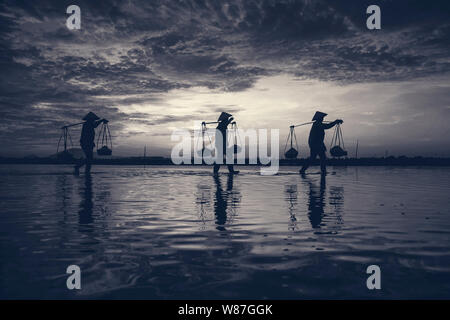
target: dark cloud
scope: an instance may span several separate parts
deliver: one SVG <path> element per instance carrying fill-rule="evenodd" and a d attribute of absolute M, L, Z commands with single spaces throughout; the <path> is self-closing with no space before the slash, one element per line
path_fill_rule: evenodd
<path fill-rule="evenodd" d="M 213 0 L 145 1 L 78 1 L 82 14 L 82 30 L 70 31 L 65 27 L 66 9 L 72 1 L 3 1 L 0 7 L 0 65 L 0 101 L 2 121 L 0 142 L 10 150 L 50 144 L 58 134 L 58 128 L 65 123 L 75 122 L 90 109 L 114 121 L 115 130 L 121 131 L 124 121 L 137 121 L 149 125 L 165 124 L 188 120 L 189 116 L 163 115 L 153 117 L 147 113 L 135 114 L 118 109 L 117 105 L 140 103 L 154 104 L 163 102 L 161 96 L 171 90 L 201 86 L 222 91 L 236 92 L 248 89 L 262 76 L 288 73 L 303 79 L 316 79 L 346 83 L 408 80 L 432 75 L 447 74 L 450 70 L 448 55 L 450 44 L 450 6 L 448 1 L 377 1 L 382 8 L 382 31 L 368 31 L 365 26 L 365 10 L 372 1 L 246 0 L 217 1 Z M 211 111 L 221 111 L 224 106 L 216 106 Z M 231 107 L 232 113 L 239 110 Z"/>

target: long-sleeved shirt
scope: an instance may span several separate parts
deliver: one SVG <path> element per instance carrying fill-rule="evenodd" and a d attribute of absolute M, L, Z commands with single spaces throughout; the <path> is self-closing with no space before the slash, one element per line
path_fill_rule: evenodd
<path fill-rule="evenodd" d="M 222 143 L 223 153 L 225 156 L 226 151 L 227 133 L 227 129 L 228 125 L 232 122 L 232 119 L 228 119 L 223 121 L 222 121 L 217 125 L 216 129 L 220 131 L 222 135 Z M 220 146 L 218 144 L 217 134 L 216 137 L 216 146 Z"/>
<path fill-rule="evenodd" d="M 83 124 L 81 134 L 80 140 L 80 144 L 82 148 L 93 148 L 95 145 L 94 141 L 95 137 L 95 129 L 102 121 L 100 120 L 98 121 L 87 121 Z"/>
<path fill-rule="evenodd" d="M 336 125 L 336 121 L 329 123 L 325 124 L 322 122 L 318 122 L 316 121 L 312 126 L 311 128 L 309 137 L 308 142 L 310 148 L 313 149 L 319 149 L 326 150 L 325 143 L 324 145 L 325 130 L 331 128 Z"/>

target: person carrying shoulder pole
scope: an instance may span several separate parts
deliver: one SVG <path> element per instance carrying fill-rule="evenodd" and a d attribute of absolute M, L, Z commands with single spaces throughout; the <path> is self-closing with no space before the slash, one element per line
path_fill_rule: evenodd
<path fill-rule="evenodd" d="M 80 140 L 80 145 L 85 155 L 85 159 L 80 161 L 79 163 L 75 165 L 75 174 L 79 175 L 79 169 L 84 165 L 86 165 L 85 169 L 85 173 L 89 175 L 93 159 L 93 153 L 95 134 L 95 128 L 99 126 L 102 123 L 108 123 L 108 120 L 104 119 L 100 119 L 95 113 L 89 112 L 82 120 L 86 121 L 83 123 Z"/>
<path fill-rule="evenodd" d="M 225 156 L 227 151 L 227 128 L 228 126 L 234 119 L 232 115 L 228 113 L 224 112 L 222 112 L 219 117 L 218 120 L 218 126 L 217 124 L 216 130 L 220 131 L 221 135 L 221 144 L 218 142 L 220 141 L 218 136 L 216 133 L 216 147 L 220 148 L 220 144 L 221 145 L 223 152 L 223 156 Z M 234 170 L 233 164 L 228 164 L 227 166 L 230 174 L 237 174 L 240 172 Z M 215 163 L 217 164 L 214 164 L 213 172 L 215 175 L 219 173 L 218 172 L 220 168 L 220 163 Z"/>
<path fill-rule="evenodd" d="M 328 114 L 318 111 L 317 111 L 314 116 L 312 120 L 314 122 L 310 131 L 308 142 L 310 149 L 310 156 L 305 163 L 299 172 L 303 175 L 314 160 L 318 155 L 320 159 L 321 174 L 324 175 L 326 174 L 326 147 L 324 143 L 325 134 L 325 130 L 329 129 L 333 127 L 337 124 L 342 124 L 343 120 L 338 119 L 330 123 L 323 123 L 324 118 Z"/>

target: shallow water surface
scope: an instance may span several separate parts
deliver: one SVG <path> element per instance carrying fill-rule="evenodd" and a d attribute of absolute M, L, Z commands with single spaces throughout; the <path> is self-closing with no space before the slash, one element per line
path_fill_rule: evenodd
<path fill-rule="evenodd" d="M 277 176 L 260 176 L 258 168 L 246 167 L 235 177 L 229 177 L 224 168 L 219 177 L 213 178 L 210 167 L 181 167 L 95 166 L 91 176 L 73 176 L 69 166 L 18 166 L 0 166 L 0 202 L 1 208 L 0 247 L 0 298 L 142 298 L 190 299 L 283 298 L 450 298 L 450 168 L 337 167 L 324 179 L 314 173 L 300 177 L 296 167 L 283 167 Z M 66 286 L 66 267 L 73 264 L 80 266 L 82 274 L 82 290 L 68 290 Z M 368 290 L 366 286 L 366 268 L 373 264 L 381 267 L 382 290 Z"/>

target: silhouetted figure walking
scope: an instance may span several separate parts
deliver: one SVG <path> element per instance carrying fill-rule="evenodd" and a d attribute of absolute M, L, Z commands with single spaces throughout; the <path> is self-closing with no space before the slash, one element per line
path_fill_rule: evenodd
<path fill-rule="evenodd" d="M 216 128 L 221 134 L 221 140 L 218 140 L 219 137 L 216 133 L 216 148 L 219 149 L 220 147 L 220 141 L 222 141 L 222 145 L 223 155 L 222 159 L 223 161 L 223 157 L 226 155 L 227 147 L 227 128 L 228 126 L 233 120 L 234 119 L 231 114 L 224 112 L 222 112 L 218 119 L 218 124 Z M 227 166 L 230 173 L 236 174 L 240 172 L 239 171 L 235 171 L 233 165 L 234 164 L 228 164 Z M 213 170 L 214 174 L 217 174 L 220 168 L 220 164 L 216 163 Z"/>
<path fill-rule="evenodd" d="M 85 164 L 85 173 L 89 175 L 93 159 L 93 149 L 95 145 L 94 141 L 95 137 L 95 128 L 99 126 L 101 123 L 105 123 L 109 122 L 105 119 L 100 120 L 100 118 L 92 112 L 90 112 L 81 120 L 86 120 L 83 124 L 82 129 L 80 140 L 80 145 L 85 155 L 85 159 L 80 161 L 75 167 L 75 174 L 79 174 L 79 169 Z"/>
<path fill-rule="evenodd" d="M 311 121 L 315 121 L 312 126 L 309 137 L 308 142 L 310 149 L 310 157 L 306 161 L 303 167 L 301 168 L 300 173 L 304 174 L 309 165 L 314 161 L 318 155 L 320 159 L 321 173 L 326 175 L 326 154 L 325 156 L 326 148 L 324 142 L 325 134 L 325 130 L 329 129 L 333 127 L 337 124 L 342 124 L 343 120 L 338 119 L 333 122 L 327 124 L 323 123 L 323 118 L 328 114 L 317 111 Z"/>

